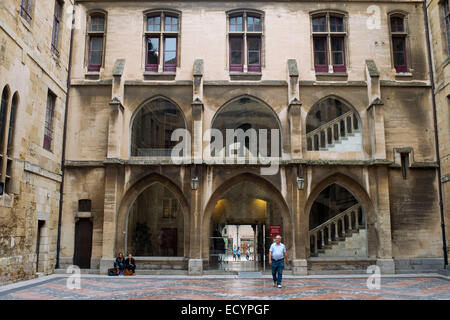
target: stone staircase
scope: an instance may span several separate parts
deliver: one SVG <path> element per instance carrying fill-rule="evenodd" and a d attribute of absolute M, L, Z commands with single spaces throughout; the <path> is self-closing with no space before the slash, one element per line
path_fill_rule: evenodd
<path fill-rule="evenodd" d="M 359 123 L 357 117 L 353 111 L 350 111 L 324 124 L 310 132 L 306 135 L 308 151 L 362 151 L 362 135 Z"/>
<path fill-rule="evenodd" d="M 356 204 L 316 227 L 309 232 L 310 238 L 310 252 L 312 257 L 367 257 L 367 232 L 360 204 Z"/>

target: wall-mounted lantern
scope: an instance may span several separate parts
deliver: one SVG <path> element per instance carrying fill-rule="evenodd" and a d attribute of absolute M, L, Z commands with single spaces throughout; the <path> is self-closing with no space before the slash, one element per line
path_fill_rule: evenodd
<path fill-rule="evenodd" d="M 199 178 L 197 177 L 193 177 L 191 180 L 191 186 L 192 190 L 197 190 L 198 188 L 199 182 Z"/>
<path fill-rule="evenodd" d="M 304 188 L 304 178 L 298 177 L 297 178 L 297 185 L 299 190 L 303 190 Z"/>

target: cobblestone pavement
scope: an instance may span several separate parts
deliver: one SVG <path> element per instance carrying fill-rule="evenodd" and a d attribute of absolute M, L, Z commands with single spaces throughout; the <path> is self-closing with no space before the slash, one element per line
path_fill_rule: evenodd
<path fill-rule="evenodd" d="M 70 289 L 66 286 L 68 278 L 64 275 L 52 275 L 37 279 L 0 287 L 0 300 L 20 300 L 24 299 L 41 300 L 68 300 L 104 299 L 108 300 L 123 299 L 152 300 L 189 299 L 198 300 L 211 299 L 215 300 L 270 299 L 330 300 L 337 299 L 437 299 L 450 300 L 450 278 L 437 276 L 398 276 L 382 277 L 380 289 L 369 289 L 366 284 L 367 277 L 318 277 L 288 278 L 283 281 L 283 288 L 279 289 L 272 286 L 272 280 L 268 277 L 257 279 L 243 279 L 236 277 L 223 278 L 215 277 L 182 277 L 158 276 L 112 277 L 94 275 L 82 276 L 79 289 Z"/>

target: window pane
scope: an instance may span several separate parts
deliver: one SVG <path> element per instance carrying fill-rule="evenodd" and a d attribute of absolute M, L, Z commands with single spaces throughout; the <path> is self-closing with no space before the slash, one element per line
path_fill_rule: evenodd
<path fill-rule="evenodd" d="M 248 50 L 259 50 L 260 48 L 260 39 L 258 38 L 248 38 Z"/>
<path fill-rule="evenodd" d="M 247 19 L 247 25 L 248 31 L 261 31 L 261 23 L 260 18 L 256 17 L 249 16 Z"/>
<path fill-rule="evenodd" d="M 158 64 L 159 43 L 159 38 L 148 38 L 148 45 L 147 50 L 148 48 L 147 64 Z"/>
<path fill-rule="evenodd" d="M 166 52 L 165 55 L 165 64 L 176 64 L 176 52 Z"/>
<path fill-rule="evenodd" d="M 101 16 L 93 16 L 91 19 L 91 31 L 104 31 L 104 18 Z"/>
<path fill-rule="evenodd" d="M 238 51 L 233 51 L 231 54 L 231 64 L 241 64 L 242 62 L 242 53 Z"/>
<path fill-rule="evenodd" d="M 341 38 L 332 38 L 331 41 L 332 47 L 332 51 L 343 51 L 343 39 Z"/>
<path fill-rule="evenodd" d="M 242 39 L 240 38 L 231 38 L 230 41 L 230 46 L 232 51 L 237 50 L 241 51 L 242 43 Z"/>
<path fill-rule="evenodd" d="M 332 17 L 334 16 L 330 17 L 330 31 L 333 32 L 342 32 L 344 31 L 343 24 L 343 19 L 340 17 Z"/>
<path fill-rule="evenodd" d="M 101 57 L 101 52 L 96 51 L 92 51 L 90 55 L 90 63 L 88 64 L 95 65 L 99 65 L 101 64 L 101 60 L 102 56 Z"/>
<path fill-rule="evenodd" d="M 343 62 L 343 53 L 341 52 L 333 52 L 333 65 L 341 65 L 345 64 Z"/>
<path fill-rule="evenodd" d="M 156 16 L 152 17 L 149 17 L 147 20 L 147 31 L 152 31 L 159 32 L 160 30 L 160 16 Z"/>
<path fill-rule="evenodd" d="M 405 65 L 405 63 L 404 54 L 401 52 L 397 52 L 399 53 L 394 53 L 394 65 L 397 66 L 401 66 Z"/>
<path fill-rule="evenodd" d="M 166 16 L 165 19 L 165 31 L 178 31 L 178 18 L 169 16 Z"/>
<path fill-rule="evenodd" d="M 313 32 L 326 32 L 326 17 L 324 16 L 320 17 L 317 17 L 313 18 Z"/>
<path fill-rule="evenodd" d="M 249 58 L 248 56 L 249 60 L 248 63 L 250 64 L 254 64 L 258 65 L 260 64 L 259 57 L 259 51 L 251 51 L 253 52 L 249 52 Z"/>
<path fill-rule="evenodd" d="M 325 51 L 326 49 L 326 38 L 322 38 L 323 37 L 319 38 L 314 38 L 314 50 L 317 51 Z"/>
<path fill-rule="evenodd" d="M 404 19 L 400 17 L 392 17 L 391 20 L 391 31 L 394 32 L 404 32 Z"/>
<path fill-rule="evenodd" d="M 91 50 L 94 51 L 102 50 L 103 40 L 102 38 L 92 38 L 91 43 Z"/>
<path fill-rule="evenodd" d="M 243 31 L 243 20 L 242 16 L 237 16 L 239 17 L 231 17 L 230 20 L 230 31 L 233 32 L 238 32 Z"/>
<path fill-rule="evenodd" d="M 165 38 L 165 50 L 168 51 L 176 51 L 176 45 L 177 39 L 175 38 Z"/>
<path fill-rule="evenodd" d="M 393 50 L 394 52 L 398 51 L 402 51 L 403 53 L 404 47 L 404 39 L 400 38 L 393 38 Z"/>
<path fill-rule="evenodd" d="M 314 57 L 314 61 L 315 65 L 326 65 L 326 56 L 325 52 L 315 52 Z"/>

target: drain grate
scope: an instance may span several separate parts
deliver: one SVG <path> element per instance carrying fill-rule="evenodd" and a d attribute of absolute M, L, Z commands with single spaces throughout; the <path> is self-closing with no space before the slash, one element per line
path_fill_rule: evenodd
<path fill-rule="evenodd" d="M 258 278 L 256 279 L 262 278 L 262 272 L 238 272 L 238 277 L 241 278 Z"/>

